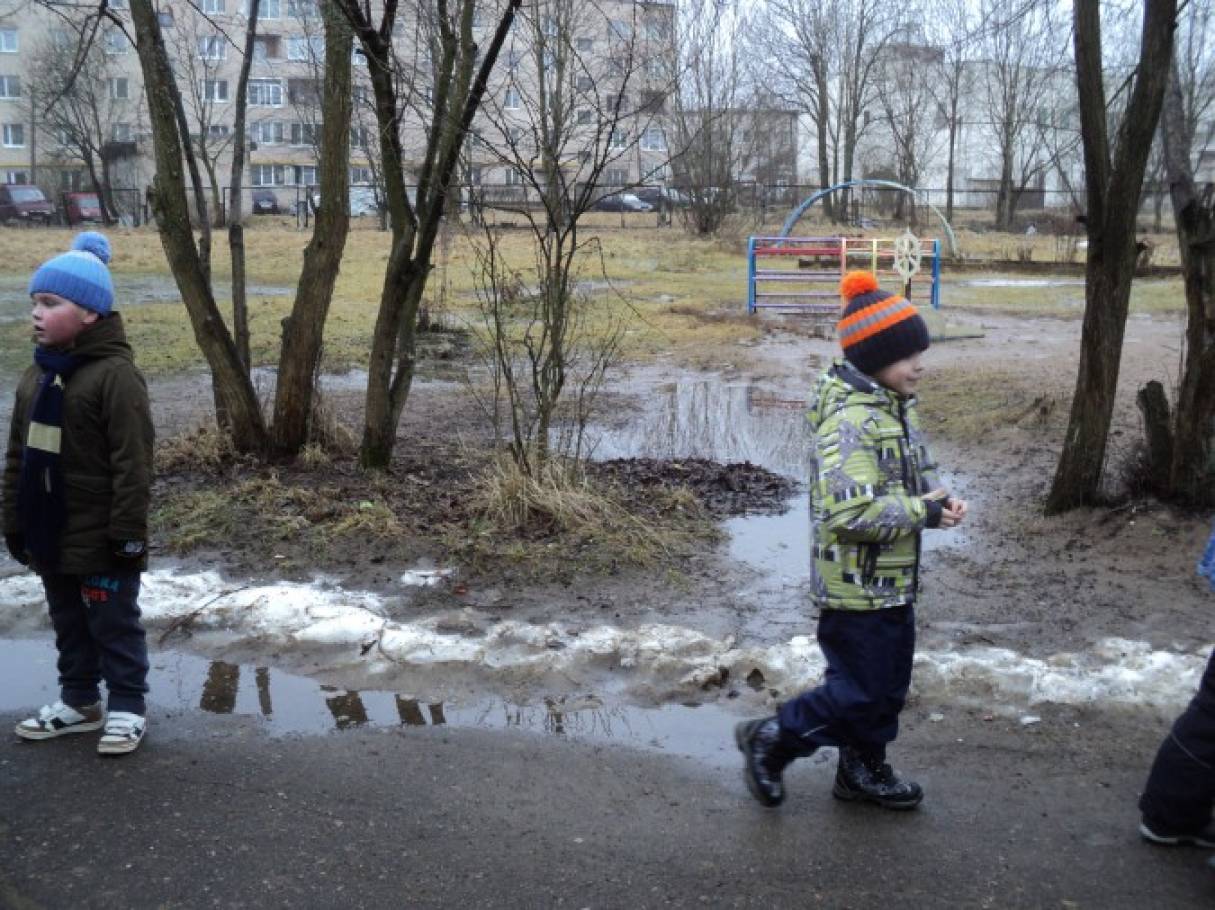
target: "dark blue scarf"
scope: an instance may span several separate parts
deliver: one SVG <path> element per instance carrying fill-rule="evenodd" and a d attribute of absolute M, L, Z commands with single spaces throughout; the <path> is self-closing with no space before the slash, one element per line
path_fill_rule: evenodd
<path fill-rule="evenodd" d="M 65 505 L 61 460 L 61 445 L 65 388 L 67 380 L 85 359 L 74 355 L 38 347 L 35 351 L 35 362 L 43 370 L 30 414 L 18 491 L 18 505 L 26 546 L 40 572 L 53 571 L 59 560 L 59 541 L 65 518 Z"/>

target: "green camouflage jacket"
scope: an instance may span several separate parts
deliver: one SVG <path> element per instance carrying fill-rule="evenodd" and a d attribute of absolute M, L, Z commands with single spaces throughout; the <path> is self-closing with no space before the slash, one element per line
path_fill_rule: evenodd
<path fill-rule="evenodd" d="M 920 536 L 929 519 L 929 508 L 920 496 L 941 486 L 921 433 L 914 398 L 904 399 L 841 360 L 822 374 L 811 397 L 808 417 L 814 432 L 813 463 L 811 467 L 812 563 L 811 579 L 815 604 L 824 609 L 869 610 L 914 603 L 918 587 Z"/>

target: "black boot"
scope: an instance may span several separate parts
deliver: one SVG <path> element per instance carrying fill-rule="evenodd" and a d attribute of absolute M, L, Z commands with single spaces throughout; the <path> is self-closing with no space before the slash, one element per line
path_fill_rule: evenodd
<path fill-rule="evenodd" d="M 840 747 L 839 752 L 839 762 L 832 794 L 837 798 L 850 801 L 868 801 L 886 808 L 903 810 L 915 808 L 923 800 L 922 788 L 914 782 L 900 778 L 888 764 L 872 756 L 867 756 L 854 748 Z"/>
<path fill-rule="evenodd" d="M 765 807 L 774 807 L 783 802 L 785 795 L 782 779 L 782 771 L 799 753 L 791 745 L 782 731 L 777 716 L 737 724 L 735 728 L 736 742 L 745 759 L 744 778 L 751 793 Z"/>

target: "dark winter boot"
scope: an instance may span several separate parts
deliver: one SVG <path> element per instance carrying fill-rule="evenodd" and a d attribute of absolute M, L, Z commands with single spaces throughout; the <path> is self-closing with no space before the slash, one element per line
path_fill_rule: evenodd
<path fill-rule="evenodd" d="M 783 802 L 785 795 L 781 773 L 798 754 L 790 745 L 783 734 L 777 716 L 737 724 L 735 728 L 736 742 L 745 759 L 744 778 L 751 793 L 765 807 L 774 807 Z"/>
<path fill-rule="evenodd" d="M 922 788 L 914 782 L 900 778 L 889 764 L 848 747 L 840 747 L 839 760 L 833 791 L 834 797 L 849 801 L 867 801 L 889 809 L 905 810 L 915 808 L 923 800 Z"/>

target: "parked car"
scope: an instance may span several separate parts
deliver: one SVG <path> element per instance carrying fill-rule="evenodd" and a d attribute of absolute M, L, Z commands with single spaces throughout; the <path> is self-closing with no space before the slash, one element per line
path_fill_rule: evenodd
<path fill-rule="evenodd" d="M 653 206 L 642 200 L 632 193 L 618 192 L 600 198 L 592 205 L 592 209 L 598 211 L 623 212 L 648 212 L 652 210 Z"/>
<path fill-rule="evenodd" d="M 676 189 L 658 186 L 643 186 L 635 189 L 632 194 L 655 209 L 665 207 L 669 209 L 688 206 L 689 202 L 688 197 Z"/>
<path fill-rule="evenodd" d="M 69 225 L 75 225 L 86 222 L 98 223 L 104 221 L 101 204 L 96 193 L 86 192 L 72 192 L 63 194 L 64 215 Z"/>
<path fill-rule="evenodd" d="M 254 190 L 252 194 L 252 215 L 279 215 L 281 211 L 278 199 L 273 191 L 264 190 Z"/>
<path fill-rule="evenodd" d="M 55 217 L 56 209 L 37 186 L 29 185 L 5 185 L 0 185 L 0 223 L 14 223 L 28 224 L 33 223 L 50 224 Z"/>
<path fill-rule="evenodd" d="M 379 214 L 381 203 L 377 200 L 375 190 L 371 187 L 355 186 L 349 188 L 348 207 L 348 214 L 352 217 L 375 215 Z M 320 191 L 314 191 L 309 197 L 311 208 L 314 213 L 319 210 L 321 203 Z M 407 187 L 407 196 L 411 204 L 416 204 L 415 191 L 414 187 Z"/>

